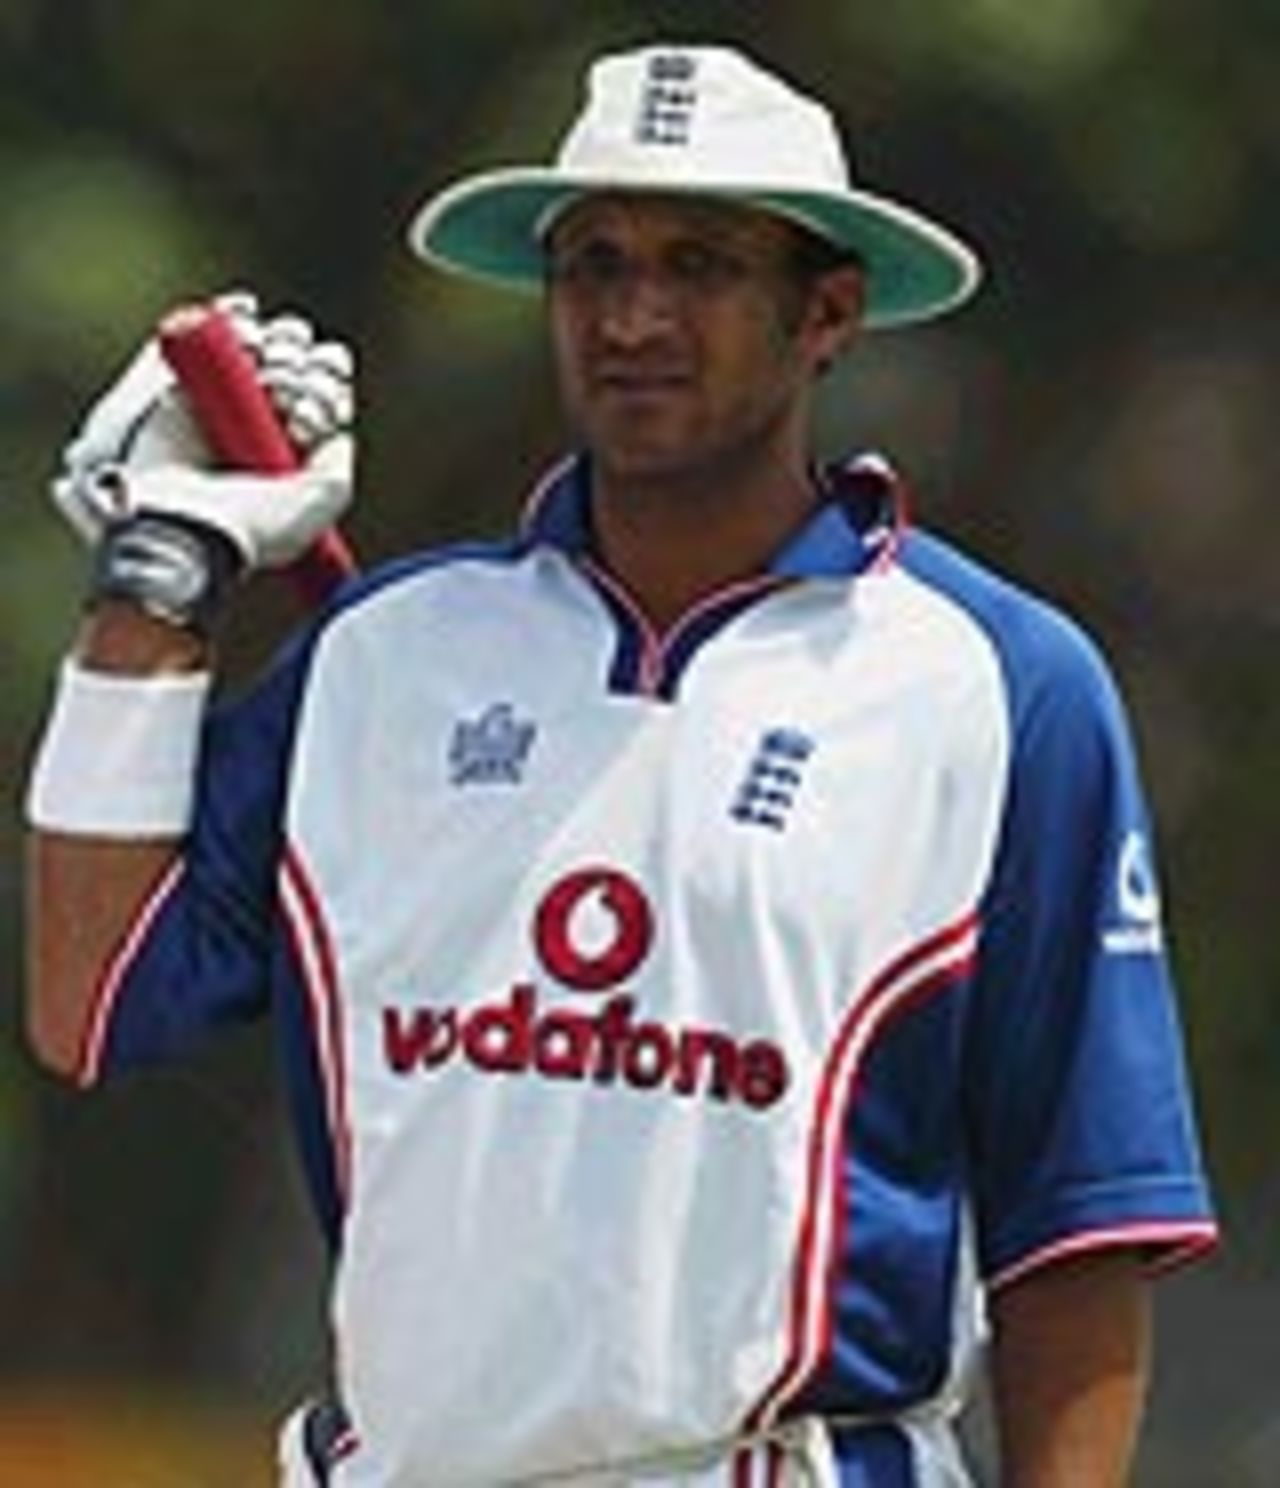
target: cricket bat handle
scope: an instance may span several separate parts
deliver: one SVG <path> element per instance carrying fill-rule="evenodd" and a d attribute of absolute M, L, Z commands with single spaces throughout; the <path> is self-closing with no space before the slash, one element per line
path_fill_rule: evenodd
<path fill-rule="evenodd" d="M 230 467 L 267 474 L 284 474 L 299 468 L 301 461 L 257 375 L 255 363 L 238 338 L 229 319 L 215 307 L 199 304 L 179 307 L 164 317 L 156 333 L 160 348 L 186 394 L 197 421 L 215 454 Z M 353 552 L 336 527 L 322 534 L 304 554 L 282 571 L 301 601 L 310 608 L 323 603 L 336 587 L 358 568 Z"/>

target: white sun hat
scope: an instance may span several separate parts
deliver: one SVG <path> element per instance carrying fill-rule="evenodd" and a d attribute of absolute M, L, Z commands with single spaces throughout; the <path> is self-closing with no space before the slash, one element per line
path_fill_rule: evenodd
<path fill-rule="evenodd" d="M 972 294 L 982 274 L 977 256 L 952 232 L 902 204 L 853 185 L 836 124 L 828 110 L 728 47 L 653 46 L 601 58 L 590 68 L 585 103 L 551 166 L 499 168 L 461 179 L 432 196 L 414 215 L 407 234 L 414 252 L 439 267 L 517 288 L 536 289 L 544 282 L 544 239 L 559 214 L 587 194 L 605 192 L 685 194 L 749 205 L 796 222 L 860 258 L 867 275 L 866 325 L 882 327 L 929 319 L 958 305 Z"/>

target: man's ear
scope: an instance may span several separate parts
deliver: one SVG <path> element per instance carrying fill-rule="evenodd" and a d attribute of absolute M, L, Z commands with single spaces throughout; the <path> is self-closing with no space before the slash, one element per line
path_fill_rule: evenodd
<path fill-rule="evenodd" d="M 813 282 L 807 320 L 815 368 L 819 375 L 825 374 L 850 347 L 861 329 L 866 295 L 866 282 L 863 270 L 850 264 L 823 274 Z"/>

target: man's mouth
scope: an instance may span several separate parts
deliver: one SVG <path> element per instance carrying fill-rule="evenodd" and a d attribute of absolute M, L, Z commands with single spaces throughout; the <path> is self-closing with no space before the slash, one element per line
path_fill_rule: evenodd
<path fill-rule="evenodd" d="M 694 379 L 687 373 L 675 370 L 623 369 L 606 369 L 597 372 L 592 379 L 595 389 L 600 393 L 634 397 L 663 395 L 689 390 Z"/>

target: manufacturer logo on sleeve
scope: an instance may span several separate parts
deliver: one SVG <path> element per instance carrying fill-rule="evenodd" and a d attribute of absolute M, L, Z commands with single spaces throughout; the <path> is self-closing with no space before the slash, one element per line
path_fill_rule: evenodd
<path fill-rule="evenodd" d="M 1163 949 L 1162 913 L 1160 897 L 1146 835 L 1134 829 L 1125 836 L 1117 856 L 1114 890 L 1116 919 L 1103 930 L 1102 941 L 1105 951 L 1120 955 L 1157 954 Z"/>

